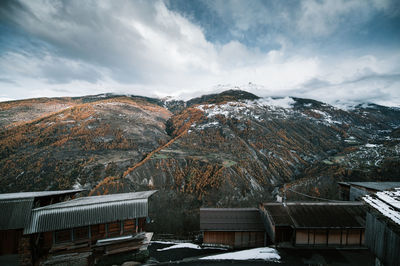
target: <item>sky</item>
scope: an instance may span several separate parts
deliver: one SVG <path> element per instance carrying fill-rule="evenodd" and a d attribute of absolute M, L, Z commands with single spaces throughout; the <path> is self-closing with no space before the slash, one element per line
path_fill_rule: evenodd
<path fill-rule="evenodd" d="M 66 1 L 32 0 L 1 0 L 0 5 L 0 100 L 22 99 L 26 98 L 93 95 L 104 93 L 129 94 L 157 97 L 171 96 L 184 99 L 232 88 L 247 90 L 261 96 L 292 96 L 315 99 L 338 105 L 370 102 L 383 105 L 400 107 L 400 1 L 396 0 L 216 0 L 118 0 L 108 1 L 72 0 Z"/>

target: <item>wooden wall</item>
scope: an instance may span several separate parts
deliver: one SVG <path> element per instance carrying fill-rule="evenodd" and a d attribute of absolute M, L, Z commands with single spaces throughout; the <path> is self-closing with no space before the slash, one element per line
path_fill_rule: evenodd
<path fill-rule="evenodd" d="M 22 229 L 20 230 L 0 230 L 0 255 L 11 254 L 18 254 L 18 248 L 20 240 L 22 236 Z"/>
<path fill-rule="evenodd" d="M 387 224 L 385 220 L 379 220 L 377 217 L 370 213 L 367 213 L 366 220 L 366 245 L 384 265 L 400 265 L 400 234 L 393 231 Z"/>
<path fill-rule="evenodd" d="M 56 250 L 67 246 L 72 247 L 86 242 L 88 246 L 95 244 L 97 240 L 101 239 L 133 234 L 144 231 L 145 222 L 145 218 L 141 218 L 139 219 L 132 219 L 123 221 L 119 221 L 106 224 L 99 224 L 70 229 L 60 230 L 53 232 L 46 232 L 34 235 L 35 238 L 39 237 L 38 251 L 40 256 L 49 252 L 49 250 Z M 10 239 L 6 238 L 2 237 L 2 239 Z"/>
<path fill-rule="evenodd" d="M 236 232 L 214 231 L 205 231 L 204 234 L 203 242 L 207 244 L 216 244 L 225 245 L 236 248 L 243 248 L 260 247 L 264 246 L 264 242 L 265 232 Z"/>
<path fill-rule="evenodd" d="M 364 245 L 364 229 L 296 229 L 295 234 L 295 245 L 303 245 L 336 246 L 360 246 Z"/>

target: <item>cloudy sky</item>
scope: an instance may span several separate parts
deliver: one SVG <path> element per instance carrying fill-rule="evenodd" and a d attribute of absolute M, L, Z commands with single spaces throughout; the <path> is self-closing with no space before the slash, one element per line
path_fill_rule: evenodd
<path fill-rule="evenodd" d="M 223 90 L 234 86 L 251 91 L 261 96 L 294 96 L 312 98 L 335 104 L 369 102 L 400 107 L 400 0 L 305 0 L 301 1 L 245 0 L 227 0 L 113 1 L 89 1 L 1 0 L 0 5 L 0 100 L 48 96 L 75 96 L 108 92 L 162 97 L 168 95 L 186 98 L 196 95 Z"/>

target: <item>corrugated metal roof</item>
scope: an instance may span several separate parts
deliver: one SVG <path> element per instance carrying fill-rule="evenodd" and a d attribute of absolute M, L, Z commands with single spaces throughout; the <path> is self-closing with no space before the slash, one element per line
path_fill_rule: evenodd
<path fill-rule="evenodd" d="M 273 221 L 275 225 L 279 225 L 281 226 L 286 225 L 290 226 L 293 225 L 293 222 L 288 214 L 287 209 L 280 203 L 269 203 L 264 205 L 265 208 L 268 212 L 268 214 L 272 221 Z"/>
<path fill-rule="evenodd" d="M 76 193 L 84 191 L 85 190 L 61 190 L 59 191 L 49 191 L 29 192 L 8 193 L 0 194 L 0 200 L 6 200 L 19 199 L 32 198 L 50 196 L 60 195 L 65 194 Z"/>
<path fill-rule="evenodd" d="M 264 208 L 271 216 L 275 225 L 289 225 L 298 228 L 361 228 L 365 227 L 365 218 L 366 212 L 363 203 L 359 202 L 343 203 L 325 203 L 295 202 L 297 203 L 276 204 L 278 203 L 264 204 Z"/>
<path fill-rule="evenodd" d="M 19 229 L 23 229 L 28 225 L 32 207 L 34 199 L 32 198 L 26 198 L 28 199 L 4 200 L 0 200 L 0 208 L 1 212 L 0 219 L 0 230 Z"/>
<path fill-rule="evenodd" d="M 125 193 L 100 196 L 83 197 L 68 201 L 42 207 L 33 210 L 29 226 L 25 229 L 24 234 L 30 234 L 40 232 L 52 231 L 83 226 L 94 224 L 106 223 L 121 220 L 132 219 L 140 217 L 147 217 L 148 213 L 148 198 L 157 191 L 145 191 L 143 192 Z"/>
<path fill-rule="evenodd" d="M 78 198 L 71 200 L 50 205 L 38 208 L 35 210 L 44 209 L 55 209 L 73 207 L 89 205 L 102 203 L 106 203 L 113 202 L 138 199 L 146 199 L 158 191 L 154 190 L 151 191 L 134 192 L 126 193 L 114 194 L 95 196 L 91 196 Z"/>
<path fill-rule="evenodd" d="M 75 194 L 84 190 L 64 190 L 60 191 L 52 191 L 30 192 L 26 192 L 10 193 L 0 194 L 0 209 L 2 212 L 0 216 L 0 230 L 16 229 L 20 229 L 25 228 L 28 224 L 30 218 L 31 212 L 35 198 L 50 196 L 54 196 L 70 194 Z"/>
<path fill-rule="evenodd" d="M 213 231 L 265 231 L 264 226 L 260 214 L 259 210 L 255 208 L 234 208 L 230 209 L 226 208 L 222 209 L 216 208 L 200 208 L 200 230 Z"/>
<path fill-rule="evenodd" d="M 363 198 L 369 205 L 375 209 L 385 217 L 396 223 L 396 227 L 400 227 L 400 188 L 396 188 L 395 190 L 389 191 L 378 192 L 372 195 L 368 195 Z"/>
<path fill-rule="evenodd" d="M 382 191 L 391 189 L 395 188 L 400 187 L 400 182 L 347 182 L 349 185 L 358 186 L 378 191 Z"/>

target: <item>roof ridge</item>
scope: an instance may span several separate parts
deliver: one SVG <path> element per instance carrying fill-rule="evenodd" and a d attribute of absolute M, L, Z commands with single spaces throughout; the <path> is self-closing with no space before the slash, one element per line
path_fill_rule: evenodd
<path fill-rule="evenodd" d="M 143 195 L 139 197 L 135 198 L 123 198 L 111 199 L 107 201 L 101 202 L 103 201 L 97 202 L 99 201 L 86 202 L 82 202 L 82 204 L 79 204 L 79 201 L 89 200 L 87 199 L 94 200 L 92 199 L 99 196 L 90 196 L 82 197 L 78 198 L 49 205 L 33 209 L 32 211 L 36 211 L 45 210 L 69 208 L 77 207 L 94 205 L 99 204 L 115 203 L 116 202 L 127 201 L 131 202 L 136 200 L 147 199 L 156 192 L 158 191 L 156 190 L 151 190 L 149 191 L 131 192 L 125 193 L 121 193 L 105 195 L 98 195 L 101 196 L 123 195 L 128 196 L 129 194 L 142 193 L 143 193 Z M 73 203 L 78 202 L 78 204 L 76 205 L 69 205 L 70 203 L 75 204 Z"/>

